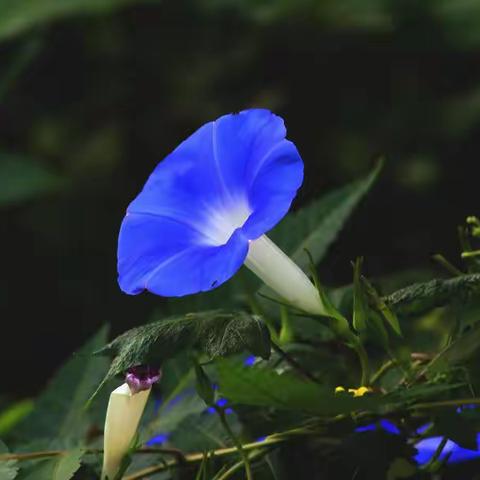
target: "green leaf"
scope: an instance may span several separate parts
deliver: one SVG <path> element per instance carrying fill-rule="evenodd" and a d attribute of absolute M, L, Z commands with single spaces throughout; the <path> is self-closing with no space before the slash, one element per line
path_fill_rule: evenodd
<path fill-rule="evenodd" d="M 385 403 L 395 405 L 398 407 L 401 406 L 412 405 L 418 402 L 422 402 L 428 398 L 434 398 L 438 400 L 442 394 L 451 392 L 451 391 L 465 386 L 464 383 L 449 384 L 445 383 L 439 384 L 428 383 L 421 385 L 415 385 L 408 388 L 400 388 L 386 395 L 385 399 Z"/>
<path fill-rule="evenodd" d="M 315 263 L 319 263 L 324 257 L 328 249 L 336 238 L 355 208 L 370 189 L 380 173 L 383 162 L 379 162 L 368 176 L 330 193 L 295 213 L 288 215 L 278 226 L 273 229 L 269 235 L 274 242 L 283 250 L 290 255 L 299 266 L 306 271 L 309 263 L 305 250 L 310 252 Z"/>
<path fill-rule="evenodd" d="M 84 453 L 84 449 L 80 448 L 76 448 L 76 449 L 69 451 L 66 455 L 62 455 L 55 463 L 52 480 L 69 480 L 80 467 L 81 463 L 81 459 Z"/>
<path fill-rule="evenodd" d="M 147 426 L 142 434 L 142 440 L 147 440 L 155 435 L 169 433 L 175 431 L 180 423 L 187 417 L 191 415 L 199 414 L 205 410 L 205 402 L 198 396 L 193 388 L 189 388 L 181 391 L 167 401 L 161 406 L 158 414 L 154 420 Z"/>
<path fill-rule="evenodd" d="M 3 435 L 7 433 L 27 416 L 31 413 L 34 407 L 34 403 L 31 399 L 27 399 L 18 402 L 11 405 L 0 413 L 0 435 Z"/>
<path fill-rule="evenodd" d="M 215 392 L 212 383 L 205 372 L 199 364 L 195 362 L 196 384 L 196 390 L 198 394 L 202 399 L 208 406 L 212 406 L 215 401 Z"/>
<path fill-rule="evenodd" d="M 117 8 L 138 2 L 138 0 L 55 0 L 2 0 L 1 4 L 0 27 L 0 41 L 20 34 L 34 27 L 38 27 L 64 17 L 81 14 L 96 14 L 107 13 Z"/>
<path fill-rule="evenodd" d="M 13 480 L 17 476 L 18 472 L 18 460 L 6 460 L 4 461 L 0 460 L 0 480 Z M 9 453 L 7 446 L 0 440 L 0 455 Z"/>
<path fill-rule="evenodd" d="M 280 375 L 272 370 L 254 366 L 247 369 L 241 364 L 227 360 L 219 360 L 218 365 L 219 381 L 221 394 L 229 400 L 242 404 L 298 410 L 324 416 L 336 415 L 364 409 L 370 410 L 378 407 L 381 402 L 379 397 L 371 395 L 355 398 L 349 394 L 336 394 L 330 389 L 311 382 L 304 381 L 288 373 Z"/>
<path fill-rule="evenodd" d="M 65 454 L 54 458 L 35 463 L 34 465 L 22 471 L 21 476 L 21 480 L 68 480 L 72 478 L 75 473 L 81 466 L 81 459 L 85 452 L 84 448 L 76 448 L 69 451 Z"/>
<path fill-rule="evenodd" d="M 363 276 L 361 277 L 363 285 L 364 285 L 372 307 L 380 313 L 386 321 L 396 333 L 400 336 L 402 335 L 399 322 L 397 317 L 395 313 L 391 310 L 385 301 L 378 293 L 369 280 Z"/>
<path fill-rule="evenodd" d="M 478 298 L 480 294 L 480 274 L 469 274 L 445 280 L 434 279 L 428 282 L 415 284 L 402 289 L 384 297 L 385 303 L 399 315 L 406 316 L 417 315 L 421 315 L 435 308 L 456 302 L 460 304 L 469 302 L 474 298 Z"/>
<path fill-rule="evenodd" d="M 186 416 L 178 425 L 169 438 L 169 444 L 183 451 L 194 451 L 227 447 L 230 442 L 217 414 L 202 413 Z M 240 429 L 240 425 L 235 414 L 228 414 L 228 422 L 234 433 L 238 433 Z"/>
<path fill-rule="evenodd" d="M 13 435 L 15 439 L 29 441 L 36 438 L 55 438 L 59 437 L 63 440 L 81 440 L 89 429 L 88 415 L 84 408 L 85 404 L 108 369 L 108 361 L 103 358 L 92 357 L 92 353 L 100 348 L 106 342 L 108 329 L 104 327 L 61 368 L 36 402 L 33 412 L 24 419 L 16 428 Z"/>
<path fill-rule="evenodd" d="M 367 326 L 368 312 L 368 305 L 360 278 L 363 259 L 360 257 L 356 259 L 354 266 L 354 286 L 353 309 L 353 325 L 355 329 L 360 332 L 366 330 Z"/>
<path fill-rule="evenodd" d="M 213 358 L 229 355 L 247 350 L 253 354 L 268 359 L 270 355 L 270 339 L 268 329 L 263 322 L 260 317 L 242 312 L 235 312 L 231 313 L 216 310 L 171 317 L 129 330 L 96 353 L 101 354 L 112 354 L 114 358 L 109 371 L 101 385 L 110 378 L 125 371 L 132 366 L 146 363 L 161 364 L 166 360 L 173 357 L 179 352 L 188 348 L 196 348 Z"/>
<path fill-rule="evenodd" d="M 41 164 L 19 156 L 9 155 L 0 153 L 0 206 L 11 206 L 46 194 L 56 190 L 61 186 L 61 178 L 47 169 Z"/>

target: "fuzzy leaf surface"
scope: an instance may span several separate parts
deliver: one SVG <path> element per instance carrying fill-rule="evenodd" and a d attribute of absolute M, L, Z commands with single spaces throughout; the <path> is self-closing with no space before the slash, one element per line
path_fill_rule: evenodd
<path fill-rule="evenodd" d="M 214 310 L 171 317 L 129 330 L 98 351 L 97 354 L 110 354 L 114 357 L 109 371 L 104 381 L 136 365 L 147 363 L 159 365 L 187 348 L 196 348 L 207 355 L 212 359 L 241 352 L 246 350 L 257 356 L 267 359 L 270 355 L 270 338 L 268 329 L 263 322 L 260 317 L 242 312 L 226 312 L 219 310 Z"/>
<path fill-rule="evenodd" d="M 466 303 L 480 296 L 480 274 L 468 274 L 445 280 L 437 279 L 427 282 L 414 284 L 384 297 L 386 304 L 394 310 L 397 314 L 402 316 L 421 315 L 435 308 L 444 306 L 452 302 L 462 303 Z"/>

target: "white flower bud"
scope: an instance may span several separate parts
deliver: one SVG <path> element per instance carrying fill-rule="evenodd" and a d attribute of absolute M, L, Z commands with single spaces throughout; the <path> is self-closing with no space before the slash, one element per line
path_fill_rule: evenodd
<path fill-rule="evenodd" d="M 104 433 L 104 450 L 103 467 L 101 477 L 102 480 L 114 480 L 115 476 L 118 472 L 123 458 L 128 451 L 135 436 L 139 422 L 145 407 L 151 389 L 143 390 L 136 393 L 132 393 L 128 384 L 126 382 L 111 393 L 107 410 Z"/>

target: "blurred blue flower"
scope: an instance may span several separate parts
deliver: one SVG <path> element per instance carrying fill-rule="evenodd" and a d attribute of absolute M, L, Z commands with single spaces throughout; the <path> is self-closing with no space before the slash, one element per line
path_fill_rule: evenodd
<path fill-rule="evenodd" d="M 249 242 L 259 238 L 279 222 L 289 210 L 292 201 L 303 180 L 303 163 L 294 144 L 287 139 L 283 120 L 266 109 L 254 109 L 223 116 L 204 125 L 183 142 L 156 167 L 141 192 L 129 206 L 121 227 L 118 245 L 118 261 L 119 283 L 122 290 L 129 294 L 137 294 L 145 290 L 164 296 L 180 296 L 213 289 L 232 277 L 245 261 L 249 250 Z"/>
<path fill-rule="evenodd" d="M 390 421 L 385 419 L 381 419 L 376 423 L 374 423 L 358 427 L 355 430 L 355 432 L 359 433 L 367 431 L 372 431 L 380 429 L 392 434 L 399 435 L 400 431 L 394 423 Z"/>
<path fill-rule="evenodd" d="M 168 433 L 160 433 L 162 434 L 158 434 L 147 441 L 146 444 L 148 446 L 158 446 L 163 444 L 169 440 L 170 434 Z"/>
<path fill-rule="evenodd" d="M 448 440 L 438 459 L 443 459 L 448 455 L 447 463 L 452 464 L 475 459 L 480 459 L 480 433 L 477 436 L 477 450 L 470 450 L 459 446 L 451 440 Z M 431 459 L 442 440 L 442 436 L 436 436 L 423 439 L 419 441 L 414 445 L 418 453 L 414 456 L 414 460 L 420 465 L 426 464 Z M 360 433 L 368 431 L 373 431 L 378 429 L 383 430 L 391 434 L 398 435 L 401 433 L 397 426 L 393 423 L 386 419 L 382 419 L 377 422 L 361 426 L 356 428 L 355 432 Z M 431 423 L 427 423 L 416 430 L 420 434 L 426 431 L 427 428 L 431 426 Z"/>
<path fill-rule="evenodd" d="M 252 355 L 251 355 L 246 358 L 245 359 L 243 363 L 245 367 L 250 367 L 254 365 L 256 361 L 256 356 Z"/>
<path fill-rule="evenodd" d="M 480 444 L 480 433 L 477 437 L 477 450 L 470 450 L 459 446 L 451 440 L 448 440 L 440 455 L 439 459 L 443 459 L 447 454 L 449 457 L 447 463 L 452 464 L 480 458 L 480 451 L 478 451 Z M 442 440 L 442 436 L 437 436 L 424 439 L 414 445 L 418 452 L 414 457 L 417 463 L 421 465 L 427 463 L 431 458 Z"/>

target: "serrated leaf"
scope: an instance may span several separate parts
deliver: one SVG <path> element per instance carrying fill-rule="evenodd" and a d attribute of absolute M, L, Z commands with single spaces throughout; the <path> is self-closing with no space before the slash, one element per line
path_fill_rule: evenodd
<path fill-rule="evenodd" d="M 370 189 L 380 173 L 382 165 L 380 161 L 368 176 L 330 193 L 295 213 L 290 214 L 277 226 L 269 234 L 273 241 L 283 250 L 290 255 L 299 266 L 306 271 L 308 267 L 309 260 L 305 254 L 305 249 L 310 252 L 315 263 L 320 262 L 324 257 L 329 247 L 336 238 L 355 208 Z"/>
<path fill-rule="evenodd" d="M 70 451 L 66 454 L 61 456 L 56 463 L 54 468 L 52 480 L 69 480 L 75 473 L 80 467 L 81 463 L 81 459 L 84 453 L 84 449 L 80 448 L 77 448 Z"/>
<path fill-rule="evenodd" d="M 407 316 L 412 315 L 421 315 L 435 308 L 447 305 L 455 302 L 460 304 L 468 302 L 480 296 L 480 274 L 469 274 L 445 280 L 434 279 L 428 282 L 415 284 L 402 289 L 384 297 L 386 304 L 394 310 L 399 315 Z"/>
<path fill-rule="evenodd" d="M 12 480 L 16 478 L 19 469 L 18 465 L 18 461 L 14 459 L 10 460 L 3 460 L 5 461 L 0 460 L 0 480 Z M 7 446 L 0 440 L 0 455 L 9 453 Z"/>
<path fill-rule="evenodd" d="M 59 176 L 53 173 L 40 163 L 35 162 L 30 159 L 12 155 L 0 154 L 0 206 L 8 206 L 20 203 L 51 192 L 57 189 L 61 186 L 61 180 Z"/>
<path fill-rule="evenodd" d="M 108 327 L 104 327 L 89 340 L 58 372 L 36 402 L 33 412 L 24 419 L 15 429 L 13 435 L 16 440 L 30 441 L 36 438 L 61 438 L 65 441 L 72 440 L 81 440 L 89 428 L 88 415 L 84 408 L 85 404 L 108 369 L 108 362 L 105 358 L 93 357 L 92 353 L 102 346 L 107 338 Z"/>
<path fill-rule="evenodd" d="M 231 313 L 217 310 L 171 317 L 136 328 L 124 333 L 98 352 L 98 354 L 110 354 L 114 356 L 110 369 L 104 380 L 105 381 L 133 366 L 146 363 L 161 364 L 166 360 L 173 357 L 178 353 L 188 348 L 196 348 L 213 359 L 219 357 L 241 352 L 246 350 L 257 356 L 267 359 L 270 355 L 270 338 L 268 329 L 263 322 L 260 317 L 242 312 L 235 312 Z"/>
<path fill-rule="evenodd" d="M 218 364 L 219 382 L 222 396 L 231 401 L 247 405 L 253 405 L 286 409 L 296 409 L 318 415 L 327 416 L 348 413 L 358 410 L 365 409 L 369 410 L 376 409 L 381 403 L 381 398 L 370 395 L 355 398 L 347 394 L 336 395 L 332 390 L 312 382 L 307 382 L 287 373 L 280 375 L 272 370 L 254 366 L 247 369 L 241 364 L 227 360 L 219 360 Z"/>

